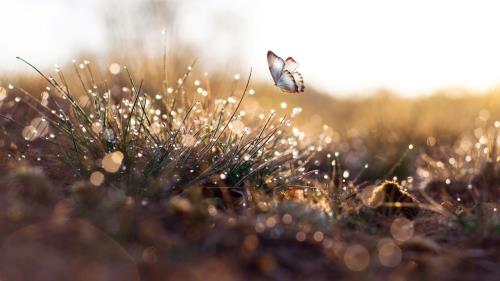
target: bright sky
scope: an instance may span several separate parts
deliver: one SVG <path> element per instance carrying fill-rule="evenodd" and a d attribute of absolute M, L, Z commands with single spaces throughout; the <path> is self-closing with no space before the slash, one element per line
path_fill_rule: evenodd
<path fill-rule="evenodd" d="M 459 87 L 475 90 L 484 90 L 500 85 L 500 1 L 470 0 L 424 0 L 412 1 L 390 0 L 334 0 L 330 1 L 270 0 L 189 0 L 182 1 L 174 31 L 181 39 L 199 47 L 200 62 L 218 67 L 236 64 L 242 75 L 252 66 L 257 76 L 270 80 L 265 55 L 269 48 L 282 57 L 292 56 L 298 61 L 307 85 L 336 94 L 344 94 L 364 92 L 379 88 L 388 88 L 399 92 L 404 95 L 415 95 L 437 89 Z M 76 46 L 97 50 L 105 49 L 102 13 L 95 11 L 101 8 L 99 0 L 49 0 L 44 2 L 33 0 L 16 1 L 0 0 L 0 70 L 16 68 L 15 55 L 22 55 L 39 64 L 63 63 L 78 50 Z M 158 32 L 163 26 L 150 26 L 151 31 Z M 138 0 L 127 0 L 132 4 Z"/>

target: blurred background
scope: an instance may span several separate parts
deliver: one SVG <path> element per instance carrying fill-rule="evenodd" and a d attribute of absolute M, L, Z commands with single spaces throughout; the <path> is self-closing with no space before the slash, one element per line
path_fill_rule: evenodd
<path fill-rule="evenodd" d="M 29 0 L 16 1 L 0 0 L 0 39 L 0 72 L 25 70 L 24 66 L 15 60 L 15 56 L 23 56 L 41 67 L 62 64 L 82 53 L 108 56 L 111 51 L 115 57 L 131 54 L 161 55 L 162 50 L 162 29 L 166 32 L 166 39 L 171 52 L 182 50 L 181 46 L 189 46 L 205 70 L 225 70 L 235 72 L 246 72 L 252 65 L 258 78 L 270 81 L 265 56 L 269 48 L 281 56 L 295 56 L 308 86 L 329 94 L 338 96 L 369 95 L 381 89 L 387 89 L 403 96 L 416 96 L 428 94 L 436 90 L 444 90 L 461 93 L 465 91 L 484 92 L 498 86 L 500 79 L 500 38 L 496 35 L 500 20 L 498 13 L 500 5 L 497 1 L 432 1 L 428 0 L 403 2 L 395 0 L 313 1 L 286 0 L 275 1 L 213 0 L 209 1 L 199 0 L 49 0 L 45 1 Z"/>

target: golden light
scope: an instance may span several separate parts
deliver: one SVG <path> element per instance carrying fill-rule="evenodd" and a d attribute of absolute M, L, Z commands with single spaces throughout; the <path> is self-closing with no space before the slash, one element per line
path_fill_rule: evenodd
<path fill-rule="evenodd" d="M 39 117 L 35 117 L 31 122 L 30 125 L 26 126 L 22 131 L 22 135 L 25 140 L 29 141 L 33 141 L 40 137 L 47 135 L 49 131 L 49 127 L 48 122 L 44 119 Z"/>
<path fill-rule="evenodd" d="M 100 186 L 104 181 L 105 177 L 104 174 L 98 171 L 94 171 L 90 176 L 90 179 L 89 179 L 92 185 L 96 186 Z"/>
<path fill-rule="evenodd" d="M 371 208 L 376 208 L 383 204 L 384 196 L 383 192 L 375 193 L 373 192 L 377 186 L 373 185 L 365 188 L 359 192 L 357 196 L 359 197 L 364 205 Z"/>
<path fill-rule="evenodd" d="M 236 120 L 232 122 L 231 122 L 229 126 L 232 132 L 237 135 L 241 136 L 243 133 L 245 128 L 245 124 L 240 120 Z"/>
<path fill-rule="evenodd" d="M 109 68 L 109 72 L 114 75 L 116 75 L 120 73 L 121 71 L 121 66 L 117 63 L 114 63 L 110 64 Z"/>
<path fill-rule="evenodd" d="M 300 231 L 296 233 L 296 240 L 300 242 L 302 242 L 306 240 L 306 234 L 302 231 Z"/>
<path fill-rule="evenodd" d="M 109 173 L 117 173 L 120 168 L 124 157 L 123 153 L 119 151 L 114 151 L 116 152 L 109 153 L 105 155 L 105 156 L 102 160 L 102 166 L 105 171 Z"/>
<path fill-rule="evenodd" d="M 103 126 L 102 128 L 102 123 L 97 121 L 97 122 L 92 123 L 92 128 L 91 126 L 92 131 L 96 134 L 100 134 L 102 132 Z"/>
<path fill-rule="evenodd" d="M 24 128 L 22 131 L 22 135 L 24 139 L 28 141 L 32 141 L 38 138 L 38 133 L 35 127 L 31 125 L 29 125 L 25 127 Z"/>
<path fill-rule="evenodd" d="M 89 104 L 89 100 L 88 96 L 84 95 L 78 98 L 78 104 L 82 107 L 84 107 L 88 105 Z"/>
<path fill-rule="evenodd" d="M 50 95 L 49 94 L 47 91 L 43 91 L 41 94 L 42 101 L 43 100 L 44 100 L 48 99 Z"/>
<path fill-rule="evenodd" d="M 474 90 L 484 90 L 497 85 L 500 80 L 497 68 L 500 63 L 500 39 L 495 36 L 500 19 L 497 15 L 500 5 L 499 1 L 460 1 L 444 0 L 440 1 L 424 0 L 411 2 L 388 0 L 319 1 L 312 6 L 308 1 L 292 0 L 269 1 L 259 0 L 252 1 L 234 0 L 215 5 L 209 1 L 180 1 L 175 24 L 179 42 L 185 43 L 194 48 L 199 59 L 217 67 L 226 65 L 235 58 L 255 67 L 255 77 L 270 80 L 265 55 L 269 48 L 283 56 L 293 56 L 299 63 L 307 85 L 334 94 L 349 94 L 370 91 L 381 88 L 388 88 L 407 95 L 416 95 L 441 88 L 452 88 L 462 87 Z M 33 6 L 22 1 L 8 2 L 9 12 L 0 17 L 0 26 L 6 26 L 15 21 L 17 25 L 2 29 L 2 38 L 9 38 L 9 43 L 0 55 L 0 66 L 9 69 L 17 66 L 14 57 L 20 53 L 37 59 L 45 65 L 82 51 L 106 52 L 109 39 L 106 35 L 107 28 L 98 11 L 100 5 L 89 5 L 84 9 L 73 10 L 71 5 L 62 5 L 63 0 L 56 0 L 39 6 L 35 12 Z M 296 21 L 293 28 L 283 28 L 278 34 L 273 27 L 282 24 L 282 18 L 275 15 L 276 11 Z M 152 28 L 140 34 L 131 34 L 132 39 L 148 42 L 152 33 L 157 33 L 158 29 Z M 226 24 L 222 29 L 217 21 L 212 21 L 221 11 L 238 16 L 225 19 Z M 108 71 L 114 75 L 121 72 L 121 66 L 114 62 L 108 66 Z M 30 21 L 16 21 L 16 14 L 30 14 Z M 56 40 L 55 28 L 67 35 L 63 40 Z M 135 6 L 134 1 L 121 1 L 125 10 Z M 49 28 L 32 30 L 32 21 Z M 31 48 L 31 42 L 44 42 L 37 48 Z M 73 47 L 81 45 L 82 50 Z M 65 24 L 61 25 L 61 15 Z M 58 16 L 42 16 L 49 14 Z"/>
<path fill-rule="evenodd" d="M 292 215 L 291 215 L 287 213 L 282 216 L 282 220 L 284 224 L 291 224 L 293 222 L 293 218 Z"/>
<path fill-rule="evenodd" d="M 377 246 L 378 250 L 378 257 L 380 262 L 383 266 L 390 267 L 395 267 L 401 263 L 402 257 L 402 250 L 393 240 L 388 238 L 384 238 L 379 241 Z"/>
<path fill-rule="evenodd" d="M 161 132 L 161 124 L 158 122 L 153 122 L 150 127 L 149 130 L 151 133 L 151 134 L 155 135 L 159 135 Z"/>
<path fill-rule="evenodd" d="M 313 235 L 313 239 L 317 242 L 319 242 L 323 241 L 324 237 L 324 236 L 323 232 L 320 231 L 316 231 Z"/>
<path fill-rule="evenodd" d="M 7 96 L 7 92 L 5 88 L 1 87 L 0 88 L 0 101 L 3 101 Z"/>
<path fill-rule="evenodd" d="M 370 257 L 369 253 L 365 247 L 359 244 L 355 244 L 348 247 L 344 254 L 344 262 L 347 268 L 353 271 L 363 271 L 369 265 L 370 261 Z"/>
<path fill-rule="evenodd" d="M 191 147 L 195 145 L 196 143 L 196 139 L 190 134 L 185 134 L 187 135 L 183 135 L 181 141 L 183 145 L 187 147 Z"/>
<path fill-rule="evenodd" d="M 35 117 L 30 123 L 31 126 L 35 127 L 38 132 L 38 136 L 41 137 L 47 135 L 49 131 L 49 124 L 47 120 L 43 118 L 39 117 Z"/>
<path fill-rule="evenodd" d="M 402 242 L 406 241 L 412 238 L 414 233 L 414 226 L 413 222 L 405 218 L 396 218 L 392 223 L 390 229 L 392 235 L 395 240 Z"/>

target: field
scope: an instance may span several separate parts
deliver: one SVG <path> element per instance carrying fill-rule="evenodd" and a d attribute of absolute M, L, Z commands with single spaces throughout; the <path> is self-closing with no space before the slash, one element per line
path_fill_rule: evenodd
<path fill-rule="evenodd" d="M 21 75 L 0 75 L 0 280 L 423 280 L 498 280 L 500 258 L 500 152 L 500 90 L 494 89 L 487 93 L 441 92 L 418 98 L 403 98 L 384 89 L 369 97 L 335 98 L 311 88 L 301 95 L 282 93 L 269 82 L 254 80 L 249 69 L 238 75 L 229 75 L 222 72 L 207 75 L 192 60 L 160 57 L 143 58 L 139 61 L 129 58 L 119 62 L 86 60 L 82 58 L 57 69 L 38 69 L 22 59 L 27 71 Z"/>

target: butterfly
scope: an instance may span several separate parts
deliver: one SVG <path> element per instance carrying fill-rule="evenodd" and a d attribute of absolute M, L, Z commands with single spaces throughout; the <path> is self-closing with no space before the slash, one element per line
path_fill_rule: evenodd
<path fill-rule="evenodd" d="M 270 72 L 276 86 L 283 91 L 290 93 L 297 93 L 304 92 L 305 87 L 304 84 L 304 80 L 301 74 L 295 70 L 298 68 L 298 64 L 291 56 L 284 60 L 273 52 L 269 50 L 267 54 L 267 58 Z"/>

